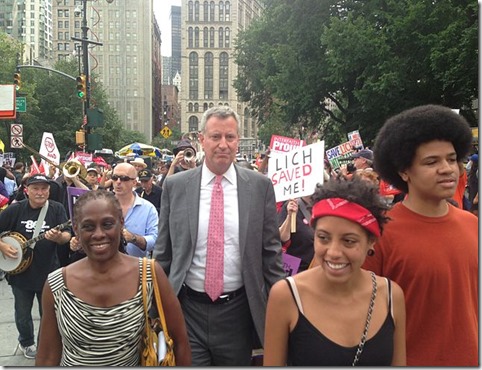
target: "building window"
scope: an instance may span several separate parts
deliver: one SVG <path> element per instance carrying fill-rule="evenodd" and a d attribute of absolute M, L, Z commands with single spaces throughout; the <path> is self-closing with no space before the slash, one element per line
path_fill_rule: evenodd
<path fill-rule="evenodd" d="M 195 48 L 199 48 L 199 27 L 195 27 L 194 36 L 194 46 Z"/>
<path fill-rule="evenodd" d="M 219 48 L 223 48 L 224 44 L 223 42 L 224 38 L 223 35 L 224 37 L 224 30 L 221 26 L 219 29 L 218 36 L 218 44 Z"/>
<path fill-rule="evenodd" d="M 189 117 L 189 130 L 187 131 L 191 132 L 193 131 L 198 132 L 199 130 L 198 119 L 196 116 L 193 116 Z"/>
<path fill-rule="evenodd" d="M 209 52 L 205 54 L 204 61 L 204 99 L 207 100 L 212 100 L 213 98 L 213 53 Z"/>
<path fill-rule="evenodd" d="M 210 15 L 209 20 L 210 22 L 214 22 L 215 18 L 215 5 L 214 1 L 211 1 L 210 4 Z"/>
<path fill-rule="evenodd" d="M 219 3 L 219 20 L 220 22 L 224 22 L 224 3 L 225 2 L 221 1 Z"/>
<path fill-rule="evenodd" d="M 230 3 L 231 2 L 227 1 L 225 3 L 225 21 L 228 22 L 230 21 Z"/>
<path fill-rule="evenodd" d="M 211 27 L 210 30 L 210 41 L 209 39 L 210 48 L 214 48 L 215 40 L 215 31 L 214 27 Z"/>
<path fill-rule="evenodd" d="M 229 27 L 226 27 L 225 30 L 225 47 L 228 48 L 230 47 L 230 31 Z"/>
<path fill-rule="evenodd" d="M 209 18 L 209 5 L 208 1 L 204 1 L 203 6 L 203 21 L 207 22 Z"/>
<path fill-rule="evenodd" d="M 199 12 L 200 10 L 199 1 L 195 1 L 194 6 L 194 19 L 195 21 L 199 21 Z"/>
<path fill-rule="evenodd" d="M 188 32 L 188 47 L 191 48 L 193 47 L 193 44 L 194 32 L 192 27 L 189 27 Z"/>
<path fill-rule="evenodd" d="M 199 112 L 199 105 L 200 104 L 196 103 L 194 105 L 194 112 Z"/>
<path fill-rule="evenodd" d="M 192 100 L 198 100 L 198 57 L 197 53 L 193 52 L 191 52 L 189 58 L 189 99 Z"/>
<path fill-rule="evenodd" d="M 207 27 L 204 27 L 203 32 L 203 46 L 204 48 L 208 48 L 209 36 L 209 31 Z"/>
<path fill-rule="evenodd" d="M 194 104 L 190 103 L 188 105 L 188 110 L 189 112 L 193 112 L 193 105 Z"/>
<path fill-rule="evenodd" d="M 190 1 L 188 3 L 188 19 L 189 21 L 193 21 L 193 3 L 194 2 Z"/>
<path fill-rule="evenodd" d="M 228 100 L 228 78 L 229 70 L 228 66 L 229 60 L 228 54 L 226 52 L 222 52 L 220 55 L 219 86 L 219 99 L 222 100 Z"/>
<path fill-rule="evenodd" d="M 209 104 L 205 103 L 203 105 L 203 111 L 207 111 L 208 109 L 208 105 Z"/>

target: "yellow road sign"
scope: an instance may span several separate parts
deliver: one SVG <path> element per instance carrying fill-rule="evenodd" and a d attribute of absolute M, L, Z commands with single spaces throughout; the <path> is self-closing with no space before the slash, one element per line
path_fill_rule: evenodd
<path fill-rule="evenodd" d="M 164 128 L 160 130 L 160 134 L 165 138 L 167 139 L 168 138 L 172 135 L 172 130 L 167 126 L 164 127 Z"/>

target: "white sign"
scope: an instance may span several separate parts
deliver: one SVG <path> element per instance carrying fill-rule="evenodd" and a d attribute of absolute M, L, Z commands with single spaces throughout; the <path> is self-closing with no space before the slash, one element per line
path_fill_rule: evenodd
<path fill-rule="evenodd" d="M 46 157 L 51 161 L 58 165 L 60 164 L 60 154 L 55 142 L 54 138 L 52 134 L 44 131 L 43 135 L 39 152 L 42 156 Z"/>
<path fill-rule="evenodd" d="M 23 134 L 23 124 L 22 124 L 14 123 L 16 124 L 11 124 L 11 135 L 14 136 L 22 136 Z"/>
<path fill-rule="evenodd" d="M 10 147 L 13 148 L 19 149 L 23 148 L 23 137 L 21 136 L 11 136 L 11 138 Z"/>
<path fill-rule="evenodd" d="M 272 154 L 268 164 L 268 176 L 271 180 L 274 186 L 276 201 L 279 202 L 313 194 L 318 183 L 323 184 L 324 176 L 324 140 L 316 143 L 293 150 L 287 153 L 276 153 Z"/>

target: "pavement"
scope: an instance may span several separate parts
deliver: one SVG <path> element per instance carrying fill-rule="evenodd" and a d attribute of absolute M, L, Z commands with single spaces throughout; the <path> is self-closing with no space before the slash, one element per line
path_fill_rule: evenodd
<path fill-rule="evenodd" d="M 18 332 L 16 328 L 14 317 L 14 300 L 11 288 L 5 279 L 0 282 L 0 366 L 5 367 L 13 366 L 18 367 L 26 367 L 35 365 L 35 360 L 25 358 L 23 354 L 19 349 L 15 355 L 18 342 Z M 35 299 L 32 311 L 34 325 L 35 335 L 36 336 L 38 332 L 40 321 L 40 315 L 39 315 L 37 302 Z"/>

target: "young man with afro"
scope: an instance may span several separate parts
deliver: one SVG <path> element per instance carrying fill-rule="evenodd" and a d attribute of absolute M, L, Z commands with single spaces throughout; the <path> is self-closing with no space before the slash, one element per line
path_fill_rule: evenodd
<path fill-rule="evenodd" d="M 391 219 L 375 247 L 375 255 L 366 259 L 363 267 L 398 283 L 405 293 L 406 305 L 407 366 L 478 366 L 478 222 L 475 216 L 448 203 L 447 199 L 453 197 L 459 176 L 458 162 L 468 155 L 472 141 L 471 129 L 465 119 L 448 108 L 435 105 L 424 105 L 407 110 L 388 119 L 377 136 L 374 148 L 374 168 L 382 178 L 407 194 L 406 198 L 393 206 L 388 215 Z"/>

